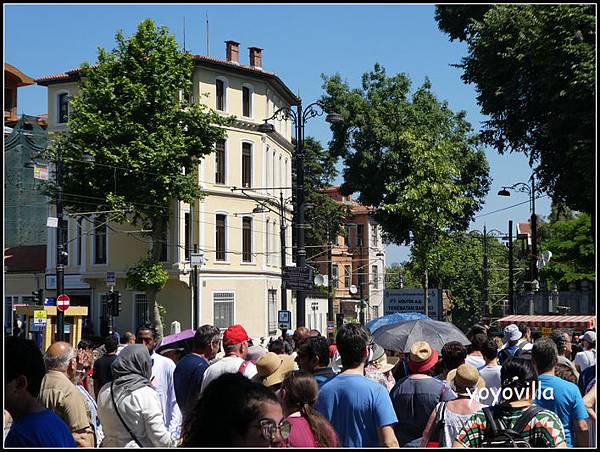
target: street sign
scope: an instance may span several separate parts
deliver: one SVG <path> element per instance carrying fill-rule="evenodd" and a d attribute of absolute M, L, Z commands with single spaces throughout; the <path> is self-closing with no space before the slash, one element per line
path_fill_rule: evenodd
<path fill-rule="evenodd" d="M 43 327 L 46 326 L 47 322 L 47 314 L 45 310 L 35 310 L 34 313 L 34 325 L 38 325 Z"/>
<path fill-rule="evenodd" d="M 278 323 L 279 329 L 284 329 L 288 330 L 291 329 L 291 312 L 286 310 L 281 310 L 279 311 L 278 312 Z"/>
<path fill-rule="evenodd" d="M 116 273 L 114 272 L 106 272 L 106 284 L 109 286 L 114 286 L 116 283 Z"/>
<path fill-rule="evenodd" d="M 295 290 L 309 290 L 313 288 L 313 284 L 312 269 L 308 267 L 289 267 L 284 267 L 283 274 L 283 278 L 285 285 L 286 289 Z"/>
<path fill-rule="evenodd" d="M 47 217 L 47 227 L 56 228 L 58 227 L 58 218 L 56 217 Z"/>
<path fill-rule="evenodd" d="M 58 310 L 65 311 L 69 309 L 70 303 L 70 299 L 68 295 L 62 294 L 57 297 L 56 301 Z"/>

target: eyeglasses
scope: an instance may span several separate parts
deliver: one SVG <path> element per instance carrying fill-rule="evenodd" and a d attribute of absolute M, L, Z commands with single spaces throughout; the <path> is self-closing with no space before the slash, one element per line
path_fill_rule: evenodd
<path fill-rule="evenodd" d="M 287 420 L 283 420 L 277 425 L 274 419 L 264 418 L 259 420 L 259 425 L 262 434 L 265 439 L 270 441 L 274 438 L 276 430 L 278 430 L 282 439 L 286 441 L 289 436 L 291 431 L 291 425 Z"/>

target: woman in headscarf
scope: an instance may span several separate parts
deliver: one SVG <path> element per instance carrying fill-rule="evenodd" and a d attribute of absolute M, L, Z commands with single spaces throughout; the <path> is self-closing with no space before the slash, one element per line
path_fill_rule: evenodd
<path fill-rule="evenodd" d="M 98 395 L 98 414 L 104 430 L 105 436 L 100 447 L 176 447 L 178 438 L 173 438 L 164 423 L 159 397 L 150 381 L 152 364 L 149 352 L 145 345 L 139 344 L 132 344 L 125 348 L 112 363 L 113 381 L 105 384 L 101 389 Z"/>

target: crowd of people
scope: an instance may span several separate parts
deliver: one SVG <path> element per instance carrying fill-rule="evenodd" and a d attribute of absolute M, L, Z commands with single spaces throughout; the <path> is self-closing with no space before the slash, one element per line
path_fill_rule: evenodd
<path fill-rule="evenodd" d="M 303 327 L 264 344 L 251 339 L 242 325 L 232 325 L 224 331 L 209 324 L 196 329 L 191 350 L 185 355 L 156 352 L 161 343 L 154 328 L 147 324 L 118 338 L 114 334 L 105 338 L 103 346 L 93 350 L 89 341 L 81 341 L 76 350 L 68 342 L 53 342 L 43 354 L 32 341 L 17 336 L 5 339 L 5 447 L 519 447 L 525 445 L 545 447 L 596 447 L 596 334 L 591 329 L 578 338 L 565 329 L 534 340 L 527 325 L 507 325 L 501 337 L 493 336 L 486 326 L 475 325 L 467 334 L 469 346 L 453 340 L 437 350 L 425 340 L 415 341 L 407 352 L 384 350 L 365 327 L 354 322 L 340 326 L 334 339 Z"/>

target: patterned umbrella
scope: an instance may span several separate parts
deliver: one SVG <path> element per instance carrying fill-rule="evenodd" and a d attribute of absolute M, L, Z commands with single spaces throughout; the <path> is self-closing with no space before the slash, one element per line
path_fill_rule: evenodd
<path fill-rule="evenodd" d="M 411 312 L 405 313 L 395 313 L 376 318 L 368 322 L 366 326 L 372 333 L 379 328 L 385 325 L 396 324 L 402 321 L 411 320 L 415 320 L 428 319 L 430 318 L 421 313 Z"/>
<path fill-rule="evenodd" d="M 415 342 L 422 341 L 428 342 L 430 346 L 440 352 L 443 346 L 450 341 L 456 341 L 468 346 L 470 342 L 466 337 L 461 330 L 451 323 L 432 320 L 407 320 L 399 323 L 380 327 L 373 334 L 374 341 L 385 349 L 407 353 Z"/>

